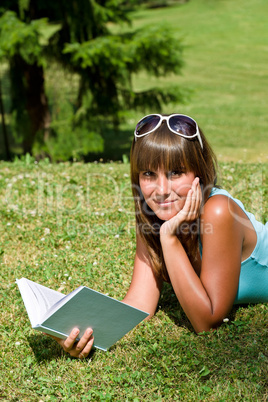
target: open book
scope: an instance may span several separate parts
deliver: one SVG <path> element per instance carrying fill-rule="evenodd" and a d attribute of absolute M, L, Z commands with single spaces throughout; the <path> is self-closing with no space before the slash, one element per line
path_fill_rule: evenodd
<path fill-rule="evenodd" d="M 48 334 L 56 336 L 60 338 L 67 338 L 73 328 L 78 327 L 82 335 L 87 328 L 93 328 L 94 346 L 105 351 L 132 329 L 145 318 L 149 315 L 149 314 L 82 285 L 66 296 L 63 294 L 24 278 L 16 280 L 32 326 L 33 328 Z"/>

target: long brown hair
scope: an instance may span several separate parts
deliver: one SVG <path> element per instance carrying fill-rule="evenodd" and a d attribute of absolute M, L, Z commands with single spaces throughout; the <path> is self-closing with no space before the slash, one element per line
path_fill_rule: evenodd
<path fill-rule="evenodd" d="M 147 135 L 133 140 L 131 151 L 131 173 L 132 191 L 135 205 L 136 223 L 136 228 L 137 232 L 141 237 L 145 244 L 149 253 L 150 262 L 156 275 L 167 281 L 169 281 L 161 246 L 159 232 L 160 227 L 163 222 L 152 212 L 146 203 L 141 192 L 139 184 L 139 173 L 143 171 L 162 169 L 167 172 L 174 171 L 193 172 L 196 177 L 199 177 L 203 195 L 203 204 L 207 200 L 211 191 L 212 187 L 216 185 L 216 169 L 217 163 L 215 155 L 212 150 L 200 128 L 199 129 L 203 144 L 203 150 L 196 136 L 194 139 L 187 139 L 175 134 L 169 130 L 165 121 L 158 129 Z M 192 264 L 197 257 L 198 249 L 198 234 L 196 230 L 192 232 L 189 226 L 189 233 L 181 238 L 182 242 Z"/>

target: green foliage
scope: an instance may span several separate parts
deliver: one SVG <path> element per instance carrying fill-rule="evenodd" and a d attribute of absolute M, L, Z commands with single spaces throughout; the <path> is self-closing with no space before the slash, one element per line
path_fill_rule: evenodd
<path fill-rule="evenodd" d="M 15 13 L 11 11 L 6 11 L 0 18 L 0 58 L 4 58 L 9 59 L 19 54 L 26 63 L 32 64 L 37 61 L 39 64 L 44 63 L 44 59 L 42 55 L 43 49 L 42 45 L 40 43 L 40 30 L 44 29 L 47 25 L 47 20 L 43 19 L 31 21 L 29 25 L 18 19 Z"/>
<path fill-rule="evenodd" d="M 87 156 L 93 160 L 97 158 L 122 159 L 122 155 L 128 153 L 132 138 L 135 122 L 147 112 L 160 110 L 159 103 L 164 113 L 180 111 L 194 117 L 205 131 L 210 142 L 221 160 L 262 161 L 266 162 L 268 153 L 267 130 L 267 90 L 268 82 L 265 59 L 267 40 L 267 25 L 265 17 L 268 12 L 268 2 L 264 0 L 211 1 L 191 0 L 191 1 L 159 9 L 145 9 L 142 3 L 134 13 L 128 13 L 133 25 L 108 23 L 104 27 L 116 36 L 123 37 L 126 32 L 130 34 L 144 27 L 168 25 L 174 39 L 183 40 L 183 57 L 184 61 L 183 74 L 178 76 L 170 72 L 163 77 L 156 77 L 141 70 L 131 75 L 131 83 L 124 88 L 122 84 L 117 87 L 126 109 L 118 112 L 121 129 L 116 131 L 111 126 L 102 130 L 101 135 L 104 140 L 104 150 L 100 154 Z M 61 63 L 68 62 L 68 70 L 50 59 L 45 70 L 46 88 L 51 112 L 56 126 L 59 122 L 55 111 L 58 107 L 56 100 L 60 99 L 60 105 L 71 102 L 73 106 L 72 114 L 77 125 L 80 118 L 90 120 L 95 113 L 95 105 L 91 103 L 98 99 L 87 90 L 88 84 L 83 89 L 83 84 L 89 76 L 86 69 L 81 69 L 79 74 L 65 74 L 71 67 L 69 61 L 71 53 L 61 54 L 64 43 L 83 43 L 77 38 L 78 32 L 82 36 L 96 18 L 87 18 L 85 11 L 80 16 L 78 10 L 73 7 L 76 2 L 64 2 L 61 9 L 57 7 L 51 8 L 51 17 L 46 29 L 42 31 L 41 42 L 50 43 L 50 50 L 57 55 Z M 5 73 L 6 65 L 1 65 L 3 99 L 5 104 L 7 128 L 10 129 L 10 91 Z M 179 102 L 167 103 L 172 95 L 172 91 L 177 92 L 177 87 L 187 101 L 183 105 Z M 51 0 L 36 2 L 40 9 L 56 3 Z M 120 12 L 132 7 L 131 1 L 124 1 Z M 102 112 L 97 122 L 113 120 Z M 13 153 L 22 151 L 10 137 Z M 114 106 L 108 97 L 103 109 Z M 4 157 L 2 136 L 0 132 L 0 151 Z M 18 3 L 12 0 L 1 2 L 0 8 L 9 3 Z M 69 28 L 73 29 L 72 34 L 73 42 L 67 32 Z M 147 110 L 141 105 L 146 97 Z M 64 23 L 52 25 L 51 20 Z M 137 111 L 133 111 L 130 107 L 133 103 Z M 94 106 L 94 114 L 87 111 Z M 35 17 L 42 18 L 41 10 Z M 72 117 L 67 115 L 68 124 Z M 85 8 L 91 3 L 86 1 Z M 154 97 L 149 95 L 154 90 Z M 25 16 L 30 19 L 25 10 Z M 68 20 L 62 18 L 68 15 Z"/>
<path fill-rule="evenodd" d="M 24 18 L 24 12 L 29 9 L 30 0 L 18 0 L 18 5 L 20 17 L 23 21 Z"/>
<path fill-rule="evenodd" d="M 112 36 L 106 36 L 104 37 L 100 37 L 94 40 L 81 43 L 75 42 L 77 43 L 66 44 L 63 52 L 71 54 L 71 60 L 74 65 L 83 69 L 97 65 L 102 61 L 101 67 L 101 72 L 106 80 L 109 76 L 109 67 L 112 67 L 112 74 L 119 70 L 118 76 L 121 69 L 126 69 L 127 63 L 131 61 L 131 57 L 127 53 L 124 48 L 125 47 L 120 37 Z"/>
<path fill-rule="evenodd" d="M 51 129 L 56 131 L 56 136 L 52 136 L 45 142 L 45 146 L 41 147 L 37 145 L 33 149 L 33 153 L 38 155 L 43 152 L 48 155 L 54 161 L 65 161 L 70 159 L 75 160 L 79 160 L 90 152 L 95 153 L 101 152 L 103 149 L 103 139 L 97 131 L 98 130 L 93 131 L 85 120 L 77 127 L 73 126 L 72 121 L 66 120 L 63 125 L 56 122 L 52 123 Z"/>
<path fill-rule="evenodd" d="M 100 153 L 103 151 L 104 141 L 102 137 L 99 133 L 102 129 L 98 120 L 95 116 L 88 117 L 86 105 L 91 103 L 91 98 L 84 100 L 83 105 L 76 114 L 72 99 L 66 99 L 60 92 L 55 98 L 51 110 L 52 120 L 50 128 L 50 134 L 44 142 L 41 137 L 35 144 L 33 148 L 33 154 L 41 158 L 48 155 L 52 161 L 78 160 L 90 152 L 95 153 Z"/>
<path fill-rule="evenodd" d="M 121 35 L 109 35 L 92 40 L 87 42 L 66 44 L 63 53 L 71 53 L 71 62 L 78 67 L 85 69 L 98 65 L 100 73 L 106 80 L 111 74 L 117 78 L 126 81 L 129 77 L 129 73 L 145 70 L 156 76 L 162 76 L 170 72 L 176 73 L 180 73 L 182 65 L 182 47 L 181 42 L 175 39 L 166 26 L 148 26 L 133 33 L 129 33 Z"/>
<path fill-rule="evenodd" d="M 183 92 L 176 86 L 163 89 L 155 88 L 149 90 L 136 92 L 132 89 L 131 74 L 144 71 L 157 77 L 164 76 L 169 73 L 178 74 L 182 67 L 182 45 L 180 41 L 174 39 L 167 27 L 161 26 L 148 26 L 135 32 L 118 35 L 106 35 L 87 42 L 66 44 L 63 53 L 71 55 L 71 63 L 78 69 L 86 70 L 84 76 L 97 77 L 96 81 L 89 78 L 87 83 L 83 83 L 83 94 L 88 89 L 97 96 L 93 98 L 95 102 L 89 106 L 88 113 L 94 112 L 101 114 L 110 114 L 115 122 L 118 118 L 118 113 L 130 108 L 139 108 L 143 109 L 154 108 L 161 110 L 162 104 L 169 102 L 178 102 L 183 100 Z"/>
<path fill-rule="evenodd" d="M 182 58 L 182 44 L 180 39 L 176 38 L 176 39 L 166 25 L 160 25 L 154 26 L 147 26 L 137 31 L 133 45 L 133 71 L 137 72 L 143 70 L 147 71 L 154 76 L 159 77 L 170 73 L 179 74 L 183 65 Z"/>
<path fill-rule="evenodd" d="M 182 91 L 166 88 L 164 92 L 156 87 L 152 90 L 136 93 L 132 86 L 132 75 L 140 71 L 159 77 L 169 73 L 179 74 L 182 66 L 182 48 L 180 40 L 175 41 L 166 26 L 150 27 L 120 34 L 113 33 L 114 26 L 119 23 L 130 24 L 130 19 L 125 2 L 116 0 L 64 2 L 59 4 L 52 0 L 32 3 L 25 0 L 18 3 L 14 0 L 13 9 L 17 8 L 17 13 L 7 10 L 0 19 L 0 53 L 9 60 L 13 93 L 13 105 L 17 138 L 23 137 L 23 146 L 24 152 L 41 149 L 41 152 L 49 153 L 53 159 L 60 155 L 65 160 L 69 151 L 69 158 L 73 157 L 73 153 L 80 156 L 85 155 L 88 151 L 95 152 L 103 150 L 103 133 L 113 129 L 116 134 L 125 113 L 134 108 L 147 108 L 153 105 L 160 109 L 163 101 L 170 99 L 177 102 L 182 99 Z M 36 100 L 33 95 L 33 87 L 37 88 L 37 82 L 28 78 L 33 76 L 29 64 L 44 65 L 44 60 L 54 60 L 80 77 L 72 112 L 65 122 L 65 138 L 71 136 L 75 137 L 65 142 L 62 127 L 53 119 L 47 134 L 50 119 L 48 105 L 39 104 L 38 117 L 35 112 Z M 46 100 L 43 83 L 39 89 L 39 99 Z M 44 74 L 36 68 L 36 80 L 40 77 L 45 78 Z M 54 115 L 52 103 L 50 110 Z"/>

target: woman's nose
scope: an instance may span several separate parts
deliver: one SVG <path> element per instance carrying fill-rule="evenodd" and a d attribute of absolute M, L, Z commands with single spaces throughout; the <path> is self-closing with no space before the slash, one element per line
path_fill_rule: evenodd
<path fill-rule="evenodd" d="M 156 193 L 160 195 L 164 195 L 169 193 L 170 191 L 170 183 L 166 175 L 164 174 L 159 174 L 157 180 Z"/>

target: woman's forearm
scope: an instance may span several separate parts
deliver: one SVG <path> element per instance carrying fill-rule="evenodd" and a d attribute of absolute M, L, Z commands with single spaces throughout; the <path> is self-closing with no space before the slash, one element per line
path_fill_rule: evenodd
<path fill-rule="evenodd" d="M 182 307 L 193 326 L 196 332 L 202 332 L 214 328 L 220 324 L 221 320 L 217 315 L 213 309 L 213 302 L 210 297 L 201 281 L 190 262 L 188 257 L 180 241 L 176 236 L 166 235 L 160 237 L 164 258 L 169 276 L 176 295 Z"/>

